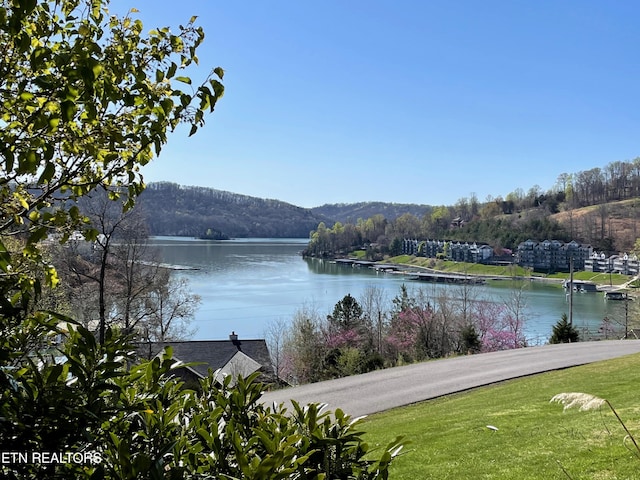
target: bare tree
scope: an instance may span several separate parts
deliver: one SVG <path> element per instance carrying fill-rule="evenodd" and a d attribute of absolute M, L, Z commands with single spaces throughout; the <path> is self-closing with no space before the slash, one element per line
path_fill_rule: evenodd
<path fill-rule="evenodd" d="M 201 299 L 188 291 L 186 278 L 173 278 L 168 270 L 160 267 L 157 252 L 149 245 L 146 227 L 139 211 L 124 211 L 122 202 L 111 200 L 105 190 L 80 203 L 83 214 L 87 215 L 94 230 L 95 243 L 88 242 L 83 239 L 69 242 L 68 246 L 60 248 L 60 254 L 57 259 L 60 274 L 68 277 L 70 288 L 70 303 L 88 327 L 97 330 L 100 343 L 104 341 L 105 331 L 108 326 L 117 325 L 145 340 L 172 340 L 185 338 L 193 333 L 188 326 Z"/>
<path fill-rule="evenodd" d="M 189 292 L 187 279 L 182 277 L 172 277 L 165 271 L 165 279 L 158 282 L 151 290 L 146 298 L 147 313 L 136 328 L 136 330 L 143 341 L 152 342 L 183 340 L 192 336 L 196 331 L 189 325 L 201 300 L 199 296 Z"/>
<path fill-rule="evenodd" d="M 104 189 L 98 189 L 90 196 L 84 198 L 82 204 L 83 211 L 89 217 L 96 234 L 96 240 L 93 245 L 93 250 L 97 257 L 97 270 L 86 273 L 86 277 L 98 283 L 98 302 L 99 342 L 104 343 L 107 321 L 107 304 L 106 299 L 107 271 L 110 267 L 112 242 L 122 223 L 126 222 L 128 215 L 123 212 L 123 203 L 114 201 L 109 198 L 109 193 Z"/>
<path fill-rule="evenodd" d="M 289 326 L 289 322 L 281 318 L 269 322 L 265 328 L 264 335 L 269 351 L 276 378 L 280 379 L 284 378 L 285 370 L 285 347 L 289 339 L 290 331 Z"/>
<path fill-rule="evenodd" d="M 383 347 L 383 338 L 387 323 L 388 299 L 385 290 L 375 285 L 370 284 L 365 289 L 360 299 L 360 304 L 362 308 L 366 327 L 374 349 L 378 353 L 382 353 Z"/>
<path fill-rule="evenodd" d="M 526 341 L 524 334 L 524 330 L 528 316 L 527 309 L 527 305 L 525 293 L 526 284 L 519 285 L 515 280 L 510 291 L 504 301 L 504 305 L 507 311 L 507 323 L 506 327 L 509 333 L 513 335 L 514 341 L 512 348 L 517 348 L 522 346 Z"/>

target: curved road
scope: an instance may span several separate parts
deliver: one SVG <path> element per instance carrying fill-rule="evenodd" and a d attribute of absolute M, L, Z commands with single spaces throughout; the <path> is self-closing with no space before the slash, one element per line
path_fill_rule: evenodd
<path fill-rule="evenodd" d="M 346 413 L 355 417 L 374 413 L 505 380 L 604 360 L 640 352 L 640 340 L 617 340 L 613 341 L 584 342 L 569 344 L 549 345 L 443 359 L 384 370 L 265 393 L 261 401 L 268 405 L 275 403 L 288 403 L 291 398 L 302 404 L 313 403 L 327 403 L 330 410 L 341 409 Z"/>

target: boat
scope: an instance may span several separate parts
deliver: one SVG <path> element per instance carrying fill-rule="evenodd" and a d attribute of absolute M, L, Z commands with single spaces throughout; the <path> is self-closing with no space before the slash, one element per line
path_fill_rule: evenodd
<path fill-rule="evenodd" d="M 597 285 L 593 282 L 579 280 L 575 280 L 572 282 L 569 280 L 565 280 L 562 287 L 566 289 L 573 285 L 573 290 L 577 292 L 583 292 L 581 293 L 592 292 L 597 292 Z"/>

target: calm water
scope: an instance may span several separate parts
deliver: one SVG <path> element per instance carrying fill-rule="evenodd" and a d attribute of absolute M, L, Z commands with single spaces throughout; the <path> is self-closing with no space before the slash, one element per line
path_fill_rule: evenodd
<path fill-rule="evenodd" d="M 348 293 L 359 299 L 370 284 L 383 289 L 389 301 L 398 294 L 403 283 L 411 290 L 423 287 L 428 294 L 435 294 L 440 289 L 449 289 L 448 295 L 455 297 L 460 295 L 460 287 L 416 282 L 404 276 L 380 273 L 368 269 L 344 267 L 330 262 L 314 259 L 302 259 L 299 253 L 308 242 L 304 239 L 245 239 L 220 242 L 171 237 L 156 237 L 152 242 L 159 247 L 164 262 L 198 269 L 174 272 L 189 279 L 191 291 L 201 296 L 202 302 L 196 314 L 193 324 L 197 329 L 194 339 L 222 339 L 234 330 L 243 338 L 256 338 L 264 336 L 265 327 L 270 321 L 291 319 L 294 313 L 302 307 L 314 308 L 323 316 L 331 312 L 334 305 Z M 529 281 L 524 290 L 527 317 L 526 334 L 531 343 L 544 343 L 551 333 L 552 328 L 563 312 L 569 314 L 569 305 L 563 289 Z M 576 327 L 596 332 L 604 316 L 621 321 L 625 320 L 623 302 L 604 302 L 601 293 L 575 293 L 574 298 L 573 320 Z M 512 294 L 512 285 L 509 280 L 481 286 L 473 287 L 475 298 L 501 302 Z"/>

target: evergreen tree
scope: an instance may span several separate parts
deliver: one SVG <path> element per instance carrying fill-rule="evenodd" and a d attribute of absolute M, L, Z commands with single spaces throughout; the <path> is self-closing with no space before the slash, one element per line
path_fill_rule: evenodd
<path fill-rule="evenodd" d="M 326 316 L 331 325 L 341 331 L 356 329 L 358 329 L 362 326 L 363 320 L 362 316 L 363 312 L 361 307 L 355 298 L 349 294 L 348 294 L 334 306 L 333 314 Z"/>
<path fill-rule="evenodd" d="M 462 344 L 463 352 L 474 353 L 478 353 L 481 349 L 482 346 L 479 335 L 474 326 L 473 325 L 469 325 L 462 329 L 461 334 L 461 340 Z"/>
<path fill-rule="evenodd" d="M 573 343 L 579 341 L 579 332 L 573 325 L 569 323 L 566 313 L 563 313 L 560 320 L 552 328 L 553 332 L 550 338 L 549 343 L 553 344 L 564 343 Z"/>

